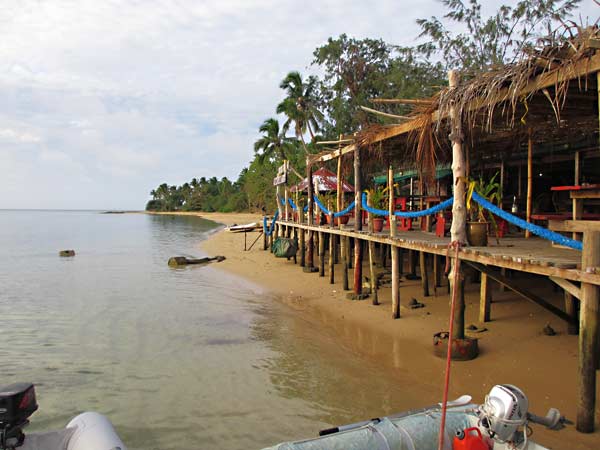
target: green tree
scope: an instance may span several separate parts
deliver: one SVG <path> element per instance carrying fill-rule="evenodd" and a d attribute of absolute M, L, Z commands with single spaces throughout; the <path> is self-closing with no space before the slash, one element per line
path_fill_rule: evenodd
<path fill-rule="evenodd" d="M 436 17 L 416 20 L 422 29 L 420 37 L 428 37 L 428 41 L 418 46 L 418 50 L 428 58 L 436 54 L 442 57 L 444 65 L 448 68 L 460 69 L 476 72 L 484 71 L 493 66 L 514 62 L 527 47 L 534 46 L 538 40 L 545 36 L 553 35 L 556 28 L 561 25 L 577 6 L 581 0 L 520 0 L 514 7 L 502 5 L 495 14 L 486 18 L 482 17 L 480 0 L 439 0 L 449 11 L 440 19 Z M 453 22 L 459 25 L 465 32 L 454 32 L 447 25 Z"/>
<path fill-rule="evenodd" d="M 317 78 L 313 76 L 308 77 L 306 82 L 303 81 L 300 73 L 296 71 L 291 71 L 281 82 L 280 87 L 286 91 L 286 98 L 277 106 L 276 111 L 279 114 L 284 114 L 287 118 L 282 128 L 283 133 L 285 134 L 293 122 L 296 137 L 300 139 L 307 155 L 309 152 L 303 135 L 308 131 L 311 137 L 311 142 L 314 142 L 316 133 L 320 128 L 320 123 L 323 119 L 323 115 L 319 110 L 317 106 L 318 101 L 316 95 Z"/>
<path fill-rule="evenodd" d="M 277 159 L 281 161 L 289 159 L 289 155 L 298 147 L 294 144 L 294 140 L 285 136 L 285 131 L 280 129 L 279 122 L 277 119 L 269 118 L 260 126 L 259 131 L 264 134 L 254 144 L 254 150 L 258 158 L 258 163 L 263 163 L 266 159 L 270 160 Z"/>

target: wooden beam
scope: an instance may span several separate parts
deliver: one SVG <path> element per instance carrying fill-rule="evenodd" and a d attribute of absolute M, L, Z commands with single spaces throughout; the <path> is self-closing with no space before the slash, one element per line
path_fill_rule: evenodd
<path fill-rule="evenodd" d="M 479 271 L 488 275 L 492 279 L 504 285 L 524 298 L 540 306 L 568 323 L 572 323 L 572 319 L 570 316 L 560 309 L 534 294 L 524 289 L 517 286 L 510 280 L 491 269 L 481 264 L 475 263 L 468 261 L 463 261 L 463 262 Z"/>
<path fill-rule="evenodd" d="M 577 232 L 596 231 L 600 231 L 600 221 L 586 220 L 566 220 L 562 222 L 561 231 Z"/>
<path fill-rule="evenodd" d="M 492 298 L 490 281 L 487 274 L 482 272 L 481 275 L 480 296 L 480 300 L 479 321 L 483 323 L 491 321 L 491 302 Z"/>
<path fill-rule="evenodd" d="M 397 119 L 406 120 L 410 120 L 414 118 L 412 117 L 393 114 L 388 113 L 372 109 L 364 106 L 360 106 L 361 109 L 367 112 L 384 117 Z"/>
<path fill-rule="evenodd" d="M 373 103 L 384 104 L 395 104 L 416 105 L 420 105 L 427 106 L 433 104 L 433 100 L 427 99 L 391 99 L 375 98 L 368 100 Z"/>
<path fill-rule="evenodd" d="M 581 299 L 581 289 L 570 282 L 564 279 L 556 277 L 550 276 L 549 279 L 555 283 L 563 289 L 568 293 L 577 299 Z"/>
<path fill-rule="evenodd" d="M 537 261 L 533 255 L 504 255 L 483 251 L 479 249 L 472 251 L 467 247 L 460 250 L 460 259 L 507 269 L 547 276 L 553 276 L 573 281 L 590 283 L 600 286 L 600 270 L 596 271 L 592 268 L 586 271 L 576 267 L 581 264 L 574 264 L 566 267 L 561 263 L 556 265 L 546 259 Z M 370 235 L 365 232 L 358 232 L 348 229 L 328 229 L 327 232 L 351 238 L 375 242 L 408 250 L 419 251 L 446 256 L 448 241 L 436 243 L 421 241 L 417 238 L 405 234 L 401 237 L 391 238 L 387 235 L 379 234 Z M 319 231 L 321 227 L 304 224 L 289 223 L 290 225 L 307 230 Z"/>
<path fill-rule="evenodd" d="M 600 287 L 586 283 L 582 283 L 581 290 L 581 301 L 579 339 L 579 399 L 577 409 L 577 420 L 576 427 L 578 431 L 586 433 L 594 432 L 596 396 L 596 369 L 598 354 L 598 346 L 600 299 Z M 596 231 L 584 232 L 583 239 L 582 267 L 600 266 L 600 232 Z"/>
<path fill-rule="evenodd" d="M 335 141 L 319 141 L 315 143 L 318 145 L 332 145 L 337 144 L 350 143 L 354 142 L 354 139 L 344 139 L 340 138 L 339 140 Z"/>

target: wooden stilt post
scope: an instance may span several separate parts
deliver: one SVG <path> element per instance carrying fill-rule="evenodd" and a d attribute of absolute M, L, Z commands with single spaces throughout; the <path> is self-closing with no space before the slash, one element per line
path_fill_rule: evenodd
<path fill-rule="evenodd" d="M 505 170 L 505 163 L 503 159 L 500 164 L 500 174 L 499 187 L 500 205 L 502 205 L 502 201 L 504 194 L 504 190 Z"/>
<path fill-rule="evenodd" d="M 391 258 L 392 292 L 392 318 L 396 319 L 400 318 L 400 300 L 399 277 L 400 279 L 399 270 L 399 250 L 397 246 L 393 245 L 391 247 Z"/>
<path fill-rule="evenodd" d="M 263 230 L 263 250 L 266 251 L 268 247 L 268 237 L 266 231 L 267 230 Z M 264 220 L 263 218 L 263 222 L 264 224 Z"/>
<path fill-rule="evenodd" d="M 430 296 L 429 291 L 428 272 L 426 262 L 426 254 L 422 250 L 419 254 L 420 263 L 421 281 L 423 293 L 424 298 Z"/>
<path fill-rule="evenodd" d="M 308 225 L 314 225 L 313 206 L 313 194 L 312 171 L 312 165 L 310 160 L 307 156 L 307 172 L 308 188 L 307 186 L 308 194 Z M 314 272 L 313 249 L 313 238 L 314 232 L 309 230 L 308 233 L 306 258 L 305 267 L 305 272 Z"/>
<path fill-rule="evenodd" d="M 399 275 L 402 275 L 404 272 L 404 256 L 405 252 L 403 248 L 399 247 L 398 248 L 398 265 Z"/>
<path fill-rule="evenodd" d="M 569 323 L 567 326 L 567 330 L 568 334 L 573 335 L 578 335 L 578 318 L 577 303 L 574 297 L 566 291 L 564 292 L 565 312 L 573 318 L 573 323 Z"/>
<path fill-rule="evenodd" d="M 379 305 L 377 294 L 377 280 L 375 276 L 374 263 L 374 255 L 375 251 L 374 246 L 374 242 L 368 240 L 369 263 L 370 285 L 372 301 L 372 305 Z M 373 233 L 373 222 L 371 213 L 369 213 L 369 218 L 368 229 L 369 233 Z M 367 201 L 369 206 L 372 206 L 371 200 L 372 202 L 371 196 L 367 193 Z"/>
<path fill-rule="evenodd" d="M 529 222 L 531 221 L 532 202 L 532 179 L 533 175 L 532 160 L 533 142 L 532 135 L 532 131 L 531 126 L 528 130 L 528 148 L 527 171 L 527 189 L 526 212 L 526 221 Z M 525 238 L 529 238 L 531 234 L 527 229 L 525 232 Z"/>
<path fill-rule="evenodd" d="M 434 254 L 433 255 L 433 289 L 434 295 L 438 296 L 437 295 L 437 288 L 442 286 L 441 285 L 441 281 L 440 260 L 440 255 Z"/>
<path fill-rule="evenodd" d="M 370 283 L 372 302 L 373 305 L 379 305 L 378 296 L 378 285 L 377 278 L 375 272 L 374 265 L 375 251 L 374 246 L 374 242 L 370 241 L 368 242 L 369 258 L 369 265 L 371 281 Z"/>
<path fill-rule="evenodd" d="M 598 356 L 598 345 L 600 298 L 600 286 L 581 282 L 581 301 L 579 339 L 579 376 L 580 380 L 576 427 L 579 432 L 590 433 L 594 431 L 594 418 L 596 399 L 596 368 Z M 583 232 L 582 271 L 586 271 L 586 269 L 600 266 L 600 231 L 593 230 Z"/>
<path fill-rule="evenodd" d="M 333 234 L 329 234 L 328 238 L 329 240 L 329 280 L 330 284 L 334 284 L 335 280 L 335 269 L 334 267 L 336 251 L 336 236 Z"/>
<path fill-rule="evenodd" d="M 345 236 L 341 236 L 342 247 L 341 251 L 342 259 L 342 278 L 343 290 L 348 291 L 349 289 L 348 265 L 348 238 Z"/>
<path fill-rule="evenodd" d="M 412 277 L 416 277 L 416 272 L 415 255 L 415 251 L 413 250 L 408 250 L 408 274 Z"/>
<path fill-rule="evenodd" d="M 290 219 L 289 210 L 289 200 L 288 202 L 289 194 L 288 186 L 289 166 L 289 161 L 285 160 L 287 161 L 284 161 L 285 168 L 286 182 L 284 186 L 284 193 L 285 211 L 284 209 L 285 215 L 285 219 L 286 221 Z"/>
<path fill-rule="evenodd" d="M 389 218 L 390 230 L 390 237 L 392 238 L 396 237 L 397 229 L 395 211 L 394 189 L 393 182 L 393 168 L 391 164 L 388 169 L 388 196 L 389 200 L 388 205 Z"/>
<path fill-rule="evenodd" d="M 305 236 L 305 232 L 304 228 L 299 230 L 300 234 L 299 244 L 300 250 L 300 265 L 301 267 L 305 267 L 306 261 L 306 247 Z"/>
<path fill-rule="evenodd" d="M 461 121 L 455 106 L 452 106 L 450 110 L 451 128 L 450 140 L 452 141 L 452 163 L 454 194 L 454 198 L 452 211 L 451 238 L 451 242 L 461 245 L 465 245 L 467 241 L 466 236 L 466 229 L 465 184 L 463 180 L 465 179 L 465 163 L 462 145 L 463 137 Z M 458 270 L 457 261 L 452 260 L 452 268 L 449 274 L 449 280 L 453 289 L 458 289 L 454 323 L 453 339 L 464 339 L 464 287 L 462 274 L 458 273 L 458 286 L 453 286 L 456 270 Z M 451 89 L 458 86 L 459 78 L 457 71 L 453 70 L 449 72 L 449 84 Z"/>
<path fill-rule="evenodd" d="M 319 231 L 318 233 L 319 241 L 318 247 L 319 255 L 319 276 L 324 278 L 325 274 L 325 238 L 323 232 Z"/>
<path fill-rule="evenodd" d="M 583 200 L 574 198 L 572 201 L 572 220 L 581 220 L 583 213 Z M 575 153 L 574 185 L 579 185 L 580 179 L 580 153 L 579 151 Z M 572 234 L 572 239 L 578 240 L 582 239 L 580 233 L 574 232 Z"/>
<path fill-rule="evenodd" d="M 355 194 L 355 216 L 354 231 L 357 233 L 362 230 L 362 212 L 361 193 L 362 189 L 361 184 L 360 163 L 360 147 L 357 147 L 354 151 L 354 172 Z M 362 295 L 362 243 L 359 238 L 355 238 L 354 265 L 354 280 L 353 289 L 354 293 L 357 297 Z"/>
<path fill-rule="evenodd" d="M 483 323 L 490 321 L 491 305 L 491 287 L 490 285 L 491 281 L 486 273 L 481 273 L 480 298 L 479 321 Z"/>

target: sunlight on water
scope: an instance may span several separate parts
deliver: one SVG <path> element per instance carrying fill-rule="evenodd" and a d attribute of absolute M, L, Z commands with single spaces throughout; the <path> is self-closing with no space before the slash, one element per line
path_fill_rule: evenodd
<path fill-rule="evenodd" d="M 324 333 L 266 295 L 259 287 L 219 271 L 214 266 L 171 269 L 165 264 L 170 256 L 180 255 L 203 256 L 197 247 L 216 224 L 194 217 L 151 216 L 140 214 L 105 215 L 93 212 L 27 211 L 0 211 L 0 313 L 4 346 L 0 347 L 1 385 L 23 380 L 36 382 L 40 409 L 33 417 L 31 431 L 63 427 L 74 414 L 90 409 L 107 415 L 131 450 L 216 448 L 225 449 L 257 449 L 281 441 L 316 435 L 319 428 L 392 412 L 395 397 L 401 397 L 400 387 L 385 379 L 378 369 L 345 350 Z M 58 250 L 73 248 L 77 253 L 74 258 L 59 258 Z"/>

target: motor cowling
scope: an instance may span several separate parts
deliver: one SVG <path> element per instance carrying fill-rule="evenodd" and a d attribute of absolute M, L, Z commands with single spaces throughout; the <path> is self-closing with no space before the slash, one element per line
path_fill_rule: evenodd
<path fill-rule="evenodd" d="M 527 421 L 528 405 L 528 400 L 524 393 L 515 386 L 506 384 L 494 386 L 486 397 L 485 403 L 480 408 L 481 424 L 493 439 L 501 441 L 511 441 L 515 440 L 517 431 Z"/>

